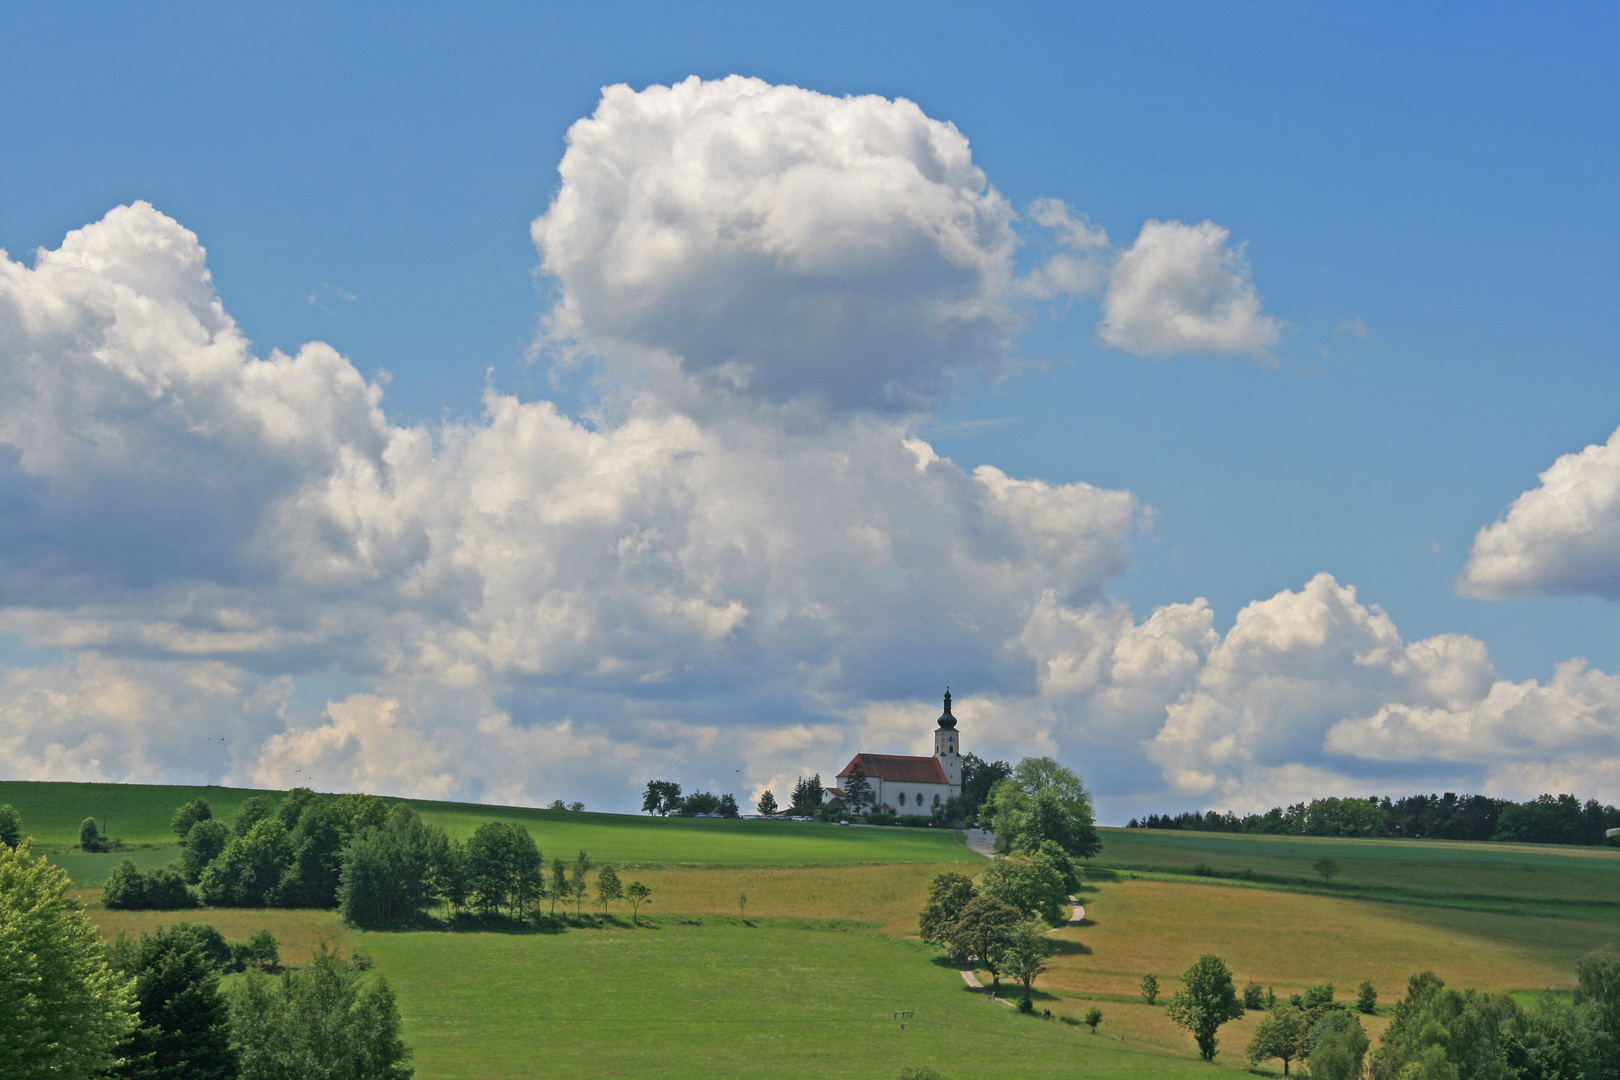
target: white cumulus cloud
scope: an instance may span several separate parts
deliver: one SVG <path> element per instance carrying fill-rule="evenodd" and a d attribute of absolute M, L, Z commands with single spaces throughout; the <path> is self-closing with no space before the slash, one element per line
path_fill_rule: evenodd
<path fill-rule="evenodd" d="M 1277 321 L 1261 312 L 1262 305 L 1241 246 L 1231 246 L 1229 230 L 1209 221 L 1193 225 L 1175 221 L 1147 221 L 1132 246 L 1118 257 L 1109 275 L 1098 333 L 1102 343 L 1142 356 L 1164 357 L 1177 352 L 1247 353 L 1263 357 L 1276 342 L 1280 333 Z"/>
<path fill-rule="evenodd" d="M 1620 597 L 1620 430 L 1605 443 L 1590 445 L 1579 452 L 1561 456 L 1539 477 L 1541 485 L 1518 496 L 1503 518 L 1478 532 L 1458 586 L 1465 595 L 1494 599 L 1517 594 L 1590 593 L 1612 599 Z"/>
<path fill-rule="evenodd" d="M 562 298 L 551 320 L 554 334 L 586 342 L 621 367 L 675 368 L 705 384 L 772 401 L 812 398 L 838 406 L 903 411 L 933 404 L 963 369 L 994 369 L 1003 358 L 1017 322 L 1008 302 L 1014 236 L 1011 210 L 972 161 L 968 142 L 953 125 L 930 119 L 912 102 L 869 96 L 840 98 L 736 76 L 636 91 L 622 85 L 607 88 L 595 113 L 570 128 L 556 200 L 531 229 L 546 271 L 557 280 Z"/>

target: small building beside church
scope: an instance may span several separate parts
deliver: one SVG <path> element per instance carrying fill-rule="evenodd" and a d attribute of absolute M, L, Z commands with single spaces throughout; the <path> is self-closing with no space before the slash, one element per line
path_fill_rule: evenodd
<path fill-rule="evenodd" d="M 824 803 L 847 808 L 847 782 L 858 770 L 870 786 L 873 803 L 870 809 L 899 814 L 930 814 L 961 793 L 962 763 L 957 721 L 952 712 L 951 695 L 948 689 L 944 696 L 943 710 L 934 733 L 934 753 L 931 757 L 858 753 L 837 775 L 838 786 L 824 790 Z"/>

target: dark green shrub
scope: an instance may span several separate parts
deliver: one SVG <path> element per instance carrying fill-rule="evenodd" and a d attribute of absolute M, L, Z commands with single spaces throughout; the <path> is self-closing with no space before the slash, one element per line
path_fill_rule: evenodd
<path fill-rule="evenodd" d="M 96 821 L 93 817 L 84 819 L 79 829 L 79 845 L 82 851 L 89 853 L 99 853 L 109 850 L 107 838 L 103 835 L 97 825 Z"/>
<path fill-rule="evenodd" d="M 102 901 L 105 908 L 117 910 L 140 910 L 146 907 L 146 879 L 132 859 L 126 858 L 118 863 L 109 875 L 102 892 Z"/>
<path fill-rule="evenodd" d="M 894 814 L 880 811 L 867 815 L 867 823 L 880 826 L 890 826 L 894 825 L 896 819 Z"/>
<path fill-rule="evenodd" d="M 906 814 L 897 816 L 897 824 L 902 827 L 920 828 L 931 827 L 933 820 L 932 815 Z"/>
<path fill-rule="evenodd" d="M 230 943 L 230 955 L 233 966 L 240 971 L 255 968 L 267 971 L 272 971 L 280 966 L 279 945 L 273 934 L 267 929 L 262 929 L 245 941 Z"/>
<path fill-rule="evenodd" d="M 1261 984 L 1251 981 L 1245 985 L 1242 995 L 1245 1010 L 1254 1011 L 1264 1010 L 1267 1006 L 1265 989 Z"/>
<path fill-rule="evenodd" d="M 149 873 L 141 872 L 132 859 L 125 858 L 116 865 L 103 888 L 102 900 L 105 907 L 117 910 L 179 910 L 197 907 L 197 901 L 178 872 L 170 867 L 159 868 Z"/>
<path fill-rule="evenodd" d="M 20 817 L 14 807 L 8 804 L 0 805 L 0 842 L 11 848 L 15 849 L 21 840 L 22 836 Z"/>

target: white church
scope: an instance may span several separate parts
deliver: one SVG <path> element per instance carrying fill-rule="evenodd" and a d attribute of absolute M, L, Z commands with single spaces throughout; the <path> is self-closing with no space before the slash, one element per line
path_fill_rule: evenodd
<path fill-rule="evenodd" d="M 911 756 L 858 753 L 837 776 L 838 786 L 824 789 L 824 803 L 838 809 L 846 809 L 848 801 L 845 786 L 857 770 L 869 783 L 875 810 L 899 814 L 930 814 L 952 797 L 961 794 L 962 763 L 957 722 L 951 711 L 951 695 L 948 688 L 944 696 L 944 708 L 934 731 L 934 756 Z"/>

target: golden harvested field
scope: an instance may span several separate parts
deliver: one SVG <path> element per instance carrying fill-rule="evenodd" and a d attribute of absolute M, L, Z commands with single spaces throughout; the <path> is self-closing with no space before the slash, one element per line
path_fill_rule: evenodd
<path fill-rule="evenodd" d="M 940 872 L 978 872 L 979 866 L 943 863 L 805 868 L 638 871 L 625 875 L 643 881 L 653 889 L 653 900 L 646 912 L 738 914 L 738 893 L 747 892 L 746 917 L 853 920 L 874 924 L 888 934 L 907 936 L 916 933 L 917 915 L 926 899 L 930 883 Z"/>
<path fill-rule="evenodd" d="M 293 967 L 305 964 L 323 939 L 334 948 L 346 953 L 352 949 L 350 932 L 335 911 L 304 910 L 207 908 L 189 911 L 112 911 L 99 906 L 99 889 L 76 889 L 71 893 L 85 905 L 91 920 L 109 941 L 122 934 L 134 937 L 179 922 L 200 923 L 215 926 L 228 941 L 244 940 L 261 929 L 269 929 L 277 938 L 283 962 Z"/>

